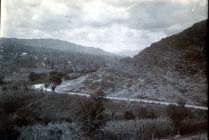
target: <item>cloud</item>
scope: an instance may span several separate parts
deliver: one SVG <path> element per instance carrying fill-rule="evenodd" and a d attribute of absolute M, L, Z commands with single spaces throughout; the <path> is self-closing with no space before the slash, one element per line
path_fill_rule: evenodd
<path fill-rule="evenodd" d="M 178 31 L 182 29 L 183 28 L 187 27 L 195 22 L 202 20 L 207 18 L 207 13 L 206 8 L 207 10 L 207 5 L 201 5 L 200 1 L 194 1 L 190 3 L 189 2 L 185 0 L 180 2 L 181 1 L 173 1 L 173 2 L 161 0 L 162 1 L 154 1 L 142 2 L 137 4 L 133 7 L 130 10 L 130 15 L 131 15 L 130 19 L 134 19 L 130 21 L 130 27 L 140 29 L 145 29 L 155 31 L 162 30 L 166 33 L 170 35 L 175 28 Z"/>
<path fill-rule="evenodd" d="M 31 38 L 55 38 L 70 41 L 84 45 L 98 47 L 112 52 L 131 50 L 140 50 L 148 46 L 152 43 L 159 40 L 164 37 L 181 31 L 196 22 L 207 18 L 207 0 L 128 0 L 69 0 L 40 0 L 3 0 L 3 13 L 4 17 L 2 33 L 1 34 L 6 37 Z"/>

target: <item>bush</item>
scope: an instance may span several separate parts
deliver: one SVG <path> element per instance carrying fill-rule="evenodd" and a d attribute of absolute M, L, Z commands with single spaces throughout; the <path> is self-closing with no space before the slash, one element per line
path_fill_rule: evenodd
<path fill-rule="evenodd" d="M 33 72 L 32 72 L 28 75 L 28 79 L 32 82 L 45 82 L 47 78 L 47 74 L 41 73 L 40 74 Z"/>
<path fill-rule="evenodd" d="M 178 130 L 180 129 L 181 122 L 185 119 L 190 117 L 193 116 L 192 112 L 188 109 L 183 106 L 181 106 L 169 105 L 167 111 L 168 116 L 170 120 L 171 120 L 173 124 L 177 131 Z"/>
<path fill-rule="evenodd" d="M 105 117 L 104 110 L 105 110 L 104 105 L 105 101 L 102 94 L 103 94 L 102 92 L 98 91 L 97 90 L 95 94 L 90 96 L 91 97 L 85 100 L 85 101 L 81 103 L 81 108 L 79 112 L 79 117 L 78 122 L 81 128 L 85 134 L 86 136 L 91 137 L 105 124 L 105 120 L 106 122 L 104 115 Z"/>
<path fill-rule="evenodd" d="M 5 84 L 2 88 L 2 91 L 23 91 L 21 92 L 28 91 L 29 90 L 28 85 L 28 83 L 24 81 L 18 81 L 16 82 L 10 83 L 6 85 Z"/>
<path fill-rule="evenodd" d="M 182 121 L 179 128 L 182 135 L 183 134 L 190 134 L 196 132 L 203 132 L 208 130 L 208 122 L 207 120 L 191 119 L 186 119 Z"/>
<path fill-rule="evenodd" d="M 49 83 L 51 83 L 51 88 L 54 93 L 56 87 L 58 86 L 56 85 L 60 85 L 62 82 L 63 73 L 55 71 L 53 71 L 49 73 Z"/>
<path fill-rule="evenodd" d="M 137 118 L 138 119 L 156 119 L 158 117 L 156 113 L 158 110 L 157 111 L 151 108 L 140 106 L 135 110 L 135 115 Z"/>
<path fill-rule="evenodd" d="M 1 110 L 0 119 L 0 139 L 16 139 L 17 134 L 19 134 L 13 129 L 18 126 L 23 126 L 28 125 L 37 121 L 36 115 L 31 111 L 33 110 L 27 110 L 25 107 L 34 100 L 37 96 L 36 92 L 30 91 L 6 91 L 8 92 L 4 92 L 0 93 L 0 112 Z M 40 97 L 43 95 L 39 94 Z"/>
<path fill-rule="evenodd" d="M 128 140 L 126 139 L 133 140 L 139 139 L 142 140 L 146 140 L 154 138 L 164 138 L 172 135 L 172 126 L 170 122 L 168 120 L 164 119 L 148 119 L 144 120 L 138 120 L 118 121 L 113 121 L 107 122 L 107 123 L 103 129 L 102 128 L 100 132 L 97 136 L 96 134 L 96 139 L 105 140 Z"/>
<path fill-rule="evenodd" d="M 5 84 L 4 77 L 5 76 L 0 76 L 0 85 L 1 85 Z"/>
<path fill-rule="evenodd" d="M 82 135 L 82 134 L 76 126 L 75 124 L 63 122 L 61 123 L 50 123 L 47 125 L 43 125 L 39 124 L 31 126 L 24 127 L 18 128 L 19 134 L 20 132 L 20 137 L 17 139 L 20 140 L 31 140 L 35 139 L 40 140 L 81 140 L 85 138 Z"/>
<path fill-rule="evenodd" d="M 38 78 L 39 80 L 39 75 L 34 72 L 31 72 L 28 76 L 29 80 L 32 81 L 32 82 L 37 80 Z"/>
<path fill-rule="evenodd" d="M 59 85 L 61 84 L 63 75 L 62 72 L 53 71 L 49 73 L 49 80 L 51 83 L 55 83 Z"/>
<path fill-rule="evenodd" d="M 126 111 L 125 113 L 124 111 L 124 116 L 125 120 L 131 120 L 135 119 L 135 118 L 134 114 L 130 111 Z"/>

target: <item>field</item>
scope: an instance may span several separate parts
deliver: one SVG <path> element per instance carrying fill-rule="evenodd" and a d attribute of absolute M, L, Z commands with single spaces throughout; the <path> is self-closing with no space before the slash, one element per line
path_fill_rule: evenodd
<path fill-rule="evenodd" d="M 18 86 L 22 88 L 14 89 L 1 90 L 0 99 L 1 118 L 0 119 L 1 133 L 1 137 L 3 138 L 7 137 L 23 139 L 49 139 L 53 137 L 53 139 L 60 138 L 64 140 L 67 139 L 83 139 L 87 137 L 90 139 L 112 139 L 116 140 L 127 139 L 141 139 L 162 138 L 168 138 L 173 137 L 178 134 L 178 130 L 181 135 L 197 133 L 206 131 L 208 127 L 207 124 L 207 111 L 195 109 L 188 109 L 184 108 L 182 113 L 181 107 L 175 107 L 171 112 L 167 111 L 173 106 L 168 106 L 142 103 L 113 100 L 102 99 L 103 105 L 101 108 L 87 109 L 89 104 L 90 107 L 101 102 L 92 96 L 88 98 L 83 96 L 64 94 L 59 94 L 52 92 L 45 92 L 28 89 L 23 89 L 22 86 Z M 83 120 L 88 119 L 88 116 L 92 124 L 98 121 L 104 122 L 98 128 L 92 131 L 93 135 L 86 133 L 82 127 L 84 122 L 85 124 L 89 124 Z M 96 115 L 102 116 L 102 117 L 91 119 L 91 113 L 97 111 Z M 178 113 L 177 120 L 169 116 Z M 91 128 L 91 125 L 84 125 L 86 126 Z M 87 108 L 82 108 L 84 104 Z M 184 114 L 181 120 L 181 114 Z"/>

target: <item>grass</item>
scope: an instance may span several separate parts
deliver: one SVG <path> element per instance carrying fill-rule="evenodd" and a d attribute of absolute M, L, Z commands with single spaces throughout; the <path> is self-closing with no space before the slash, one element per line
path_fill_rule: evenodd
<path fill-rule="evenodd" d="M 44 93 L 22 88 L 16 89 L 0 91 L 0 139 L 6 136 L 10 136 L 22 139 L 31 139 L 44 137 L 49 138 L 52 132 L 61 133 L 61 139 L 65 140 L 67 137 L 71 138 L 68 134 L 76 132 L 75 137 L 80 136 L 76 139 L 83 139 L 83 133 L 76 124 L 77 119 L 79 115 L 78 112 L 81 103 L 85 97 L 82 97 L 75 95 L 48 93 Z M 94 139 L 112 139 L 117 140 L 130 139 L 149 139 L 153 137 L 158 138 L 163 138 L 170 137 L 176 134 L 175 130 L 170 119 L 168 117 L 165 106 L 157 106 L 138 103 L 131 104 L 126 102 L 108 101 L 105 105 L 105 116 L 108 122 L 95 134 Z M 180 132 L 182 134 L 192 134 L 198 132 L 202 132 L 208 129 L 207 122 L 207 112 L 195 110 L 190 112 L 193 114 L 188 118 L 182 121 Z M 128 111 L 134 116 L 130 120 L 126 120 L 124 114 Z M 51 137 L 58 137 L 54 135 Z"/>

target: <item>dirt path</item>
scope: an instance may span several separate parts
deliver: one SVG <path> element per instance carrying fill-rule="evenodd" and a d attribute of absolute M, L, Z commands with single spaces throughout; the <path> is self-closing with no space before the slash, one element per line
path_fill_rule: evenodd
<path fill-rule="evenodd" d="M 150 100 L 142 99 L 137 99 L 123 98 L 117 97 L 105 96 L 106 99 L 115 100 L 125 101 L 130 102 L 139 102 L 151 104 L 156 104 L 169 106 L 167 105 L 177 105 L 177 103 L 172 103 L 161 101 Z M 75 95 L 88 97 L 91 95 L 81 93 L 67 92 L 63 91 L 55 90 L 56 93 L 64 93 L 72 95 Z M 203 106 L 199 106 L 186 104 L 185 107 L 195 109 L 204 110 L 208 110 L 208 107 Z M 33 89 L 40 90 L 40 89 L 44 91 L 50 91 L 52 90 L 48 88 L 44 88 L 43 84 L 37 84 L 33 86 Z"/>

